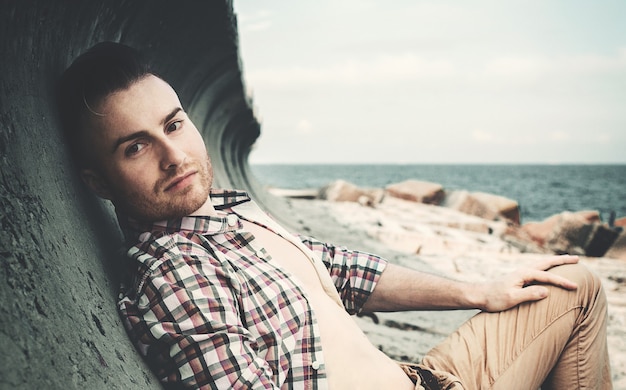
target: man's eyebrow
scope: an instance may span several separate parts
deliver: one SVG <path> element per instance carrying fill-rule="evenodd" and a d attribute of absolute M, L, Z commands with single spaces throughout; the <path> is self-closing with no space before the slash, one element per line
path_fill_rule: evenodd
<path fill-rule="evenodd" d="M 176 116 L 179 112 L 183 111 L 181 107 L 177 107 L 171 111 L 164 119 L 162 122 L 162 125 L 164 125 Z"/>
<path fill-rule="evenodd" d="M 123 137 L 118 138 L 115 143 L 112 150 L 113 154 L 119 147 L 119 146 L 131 140 L 148 136 L 148 131 L 142 130 L 130 134 Z M 177 115 L 179 112 L 183 111 L 181 107 L 177 107 L 170 112 L 170 113 L 166 115 L 161 123 L 163 126 Z"/>

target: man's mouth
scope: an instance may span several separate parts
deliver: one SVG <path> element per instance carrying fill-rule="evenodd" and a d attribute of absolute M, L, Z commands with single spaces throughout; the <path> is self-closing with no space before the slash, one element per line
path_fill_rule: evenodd
<path fill-rule="evenodd" d="M 174 191 L 182 189 L 188 186 L 191 182 L 197 171 L 194 170 L 178 176 L 173 179 L 165 188 L 164 191 L 166 192 L 170 191 Z"/>

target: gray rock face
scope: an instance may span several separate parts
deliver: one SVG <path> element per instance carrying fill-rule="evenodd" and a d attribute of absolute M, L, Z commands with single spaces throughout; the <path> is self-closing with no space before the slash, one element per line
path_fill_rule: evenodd
<path fill-rule="evenodd" d="M 117 0 L 102 2 L 83 1 L 9 0 L 0 4 L 0 174 L 0 388 L 95 389 L 104 388 L 151 389 L 160 387 L 127 338 L 115 307 L 119 270 L 118 259 L 121 239 L 112 209 L 83 189 L 68 158 L 51 97 L 56 79 L 75 57 L 99 41 L 119 41 L 141 49 L 155 62 L 157 71 L 174 86 L 191 118 L 203 133 L 216 171 L 216 186 L 243 188 L 255 193 L 246 162 L 250 148 L 259 134 L 259 127 L 244 93 L 239 64 L 236 23 L 231 1 L 213 1 Z"/>

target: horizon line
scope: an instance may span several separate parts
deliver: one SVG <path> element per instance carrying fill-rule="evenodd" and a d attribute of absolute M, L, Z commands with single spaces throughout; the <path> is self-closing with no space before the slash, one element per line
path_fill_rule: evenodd
<path fill-rule="evenodd" d="M 596 165 L 626 165 L 626 161 L 621 162 L 248 162 L 249 165 L 531 165 L 557 166 Z"/>

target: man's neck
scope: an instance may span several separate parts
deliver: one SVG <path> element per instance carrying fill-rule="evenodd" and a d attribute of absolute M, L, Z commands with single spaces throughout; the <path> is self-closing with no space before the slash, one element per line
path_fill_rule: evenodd
<path fill-rule="evenodd" d="M 190 214 L 190 216 L 217 216 L 218 214 L 214 207 L 212 203 L 211 197 L 209 196 L 203 205 L 195 211 Z"/>

